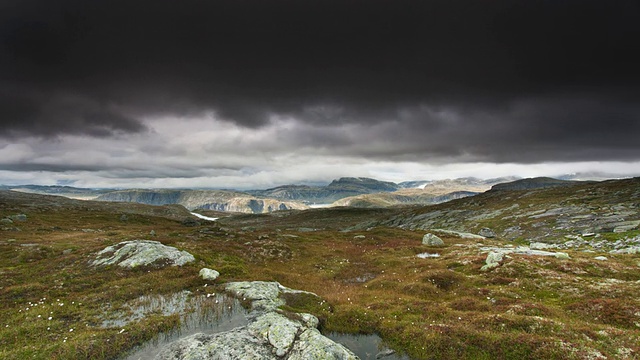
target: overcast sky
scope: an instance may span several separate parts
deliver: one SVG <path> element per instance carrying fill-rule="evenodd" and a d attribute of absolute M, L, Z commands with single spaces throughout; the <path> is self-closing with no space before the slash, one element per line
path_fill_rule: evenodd
<path fill-rule="evenodd" d="M 555 175 L 579 171 L 604 171 L 616 174 L 640 174 L 640 3 L 636 0 L 491 1 L 465 0 L 318 0 L 157 0 L 153 1 L 115 0 L 0 0 L 0 183 L 65 184 L 100 187 L 196 187 L 261 188 L 290 183 L 326 182 L 341 176 L 367 176 L 394 181 L 440 178 Z"/>

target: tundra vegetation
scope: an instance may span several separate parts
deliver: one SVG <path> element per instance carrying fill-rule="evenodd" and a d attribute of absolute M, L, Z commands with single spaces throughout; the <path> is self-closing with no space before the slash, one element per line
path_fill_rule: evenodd
<path fill-rule="evenodd" d="M 342 208 L 276 212 L 271 214 L 226 216 L 215 222 L 184 222 L 189 213 L 176 207 L 80 201 L 48 196 L 0 192 L 0 219 L 4 219 L 0 233 L 0 359 L 112 359 L 180 324 L 181 315 L 149 314 L 125 325 L 104 326 L 104 319 L 144 295 L 171 295 L 187 290 L 196 295 L 222 291 L 226 282 L 255 280 L 276 281 L 289 288 L 312 292 L 320 296 L 298 296 L 288 299 L 283 311 L 312 313 L 320 319 L 321 332 L 376 333 L 392 348 L 414 359 L 630 359 L 640 357 L 640 254 L 611 252 L 615 244 L 633 244 L 639 233 L 632 223 L 613 230 L 603 226 L 580 245 L 561 248 L 570 258 L 507 253 L 497 266 L 483 271 L 489 250 L 529 244 L 529 238 L 556 246 L 583 236 L 563 220 L 577 203 L 595 215 L 589 226 L 599 225 L 600 209 L 618 213 L 617 224 L 635 219 L 640 205 L 638 181 L 580 185 L 531 191 L 493 192 L 430 207 L 379 209 Z M 183 266 L 145 266 L 128 269 L 117 266 L 91 266 L 96 254 L 108 246 L 135 239 L 153 240 L 191 253 L 196 260 Z M 452 229 L 477 233 L 480 228 L 492 228 L 499 235 L 483 239 L 463 237 L 447 232 L 437 233 L 445 246 L 431 247 L 421 243 L 428 228 Z M 203 267 L 217 270 L 221 275 L 214 281 L 204 281 L 198 274 Z M 554 215 L 535 217 L 560 206 L 567 210 Z M 588 220 L 583 214 L 572 215 L 579 225 Z M 457 221 L 446 223 L 442 213 Z M 516 232 L 506 231 L 520 225 Z"/>

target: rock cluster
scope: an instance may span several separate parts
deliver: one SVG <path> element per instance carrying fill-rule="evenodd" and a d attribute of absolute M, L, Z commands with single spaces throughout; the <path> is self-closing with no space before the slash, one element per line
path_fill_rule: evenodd
<path fill-rule="evenodd" d="M 516 247 L 510 248 L 486 247 L 480 249 L 483 251 L 488 251 L 487 257 L 485 261 L 486 264 L 481 268 L 481 271 L 486 271 L 498 267 L 504 259 L 505 255 L 512 254 L 535 256 L 552 256 L 561 259 L 570 259 L 570 257 L 567 253 L 561 252 L 554 252 L 539 250 L 524 246 L 520 246 Z"/>
<path fill-rule="evenodd" d="M 106 248 L 99 252 L 96 259 L 91 262 L 91 265 L 96 266 L 116 265 L 126 268 L 134 268 L 140 266 L 147 266 L 151 265 L 160 266 L 182 266 L 195 260 L 194 256 L 185 251 L 181 251 L 173 247 L 164 245 L 157 241 L 143 240 L 134 240 L 132 241 L 125 241 Z"/>
<path fill-rule="evenodd" d="M 182 339 L 170 344 L 161 350 L 156 359 L 160 360 L 195 359 L 213 359 L 224 360 L 255 359 L 320 360 L 329 359 L 344 360 L 359 359 L 352 352 L 343 346 L 325 337 L 317 330 L 318 320 L 315 316 L 308 314 L 285 314 L 277 309 L 286 302 L 279 296 L 284 293 L 306 293 L 282 287 L 278 282 L 238 282 L 226 284 L 226 290 L 240 298 L 251 301 L 251 312 L 249 316 L 249 325 L 216 334 L 196 334 Z"/>

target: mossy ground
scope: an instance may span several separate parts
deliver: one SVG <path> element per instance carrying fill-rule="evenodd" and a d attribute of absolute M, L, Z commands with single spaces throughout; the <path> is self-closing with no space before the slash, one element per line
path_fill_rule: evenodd
<path fill-rule="evenodd" d="M 570 252 L 571 260 L 513 255 L 489 273 L 480 271 L 486 255 L 480 253 L 478 241 L 444 236 L 445 248 L 429 248 L 421 245 L 422 232 L 380 227 L 358 232 L 341 232 L 336 229 L 352 220 L 386 213 L 382 210 L 336 210 L 284 213 L 277 227 L 273 217 L 245 215 L 187 228 L 178 221 L 156 216 L 129 214 L 127 221 L 121 221 L 119 211 L 66 208 L 39 212 L 13 204 L 0 204 L 0 218 L 17 213 L 27 213 L 28 221 L 14 223 L 21 231 L 0 231 L 0 359 L 110 359 L 180 322 L 178 316 L 151 315 L 140 321 L 116 328 L 100 328 L 103 313 L 146 294 L 168 294 L 184 290 L 200 293 L 211 291 L 197 275 L 200 267 L 212 267 L 222 273 L 217 283 L 239 280 L 275 280 L 288 287 L 317 293 L 320 299 L 312 296 L 291 298 L 285 310 L 312 312 L 320 318 L 323 331 L 378 333 L 391 346 L 415 359 L 531 359 L 636 358 L 640 356 L 640 255 L 615 255 L 605 262 L 593 260 L 594 254 Z M 121 270 L 117 267 L 93 268 L 88 263 L 105 246 L 132 239 L 151 239 L 191 252 L 198 261 L 179 268 Z M 305 221 L 321 231 L 297 231 Z M 438 253 L 441 257 L 422 259 L 415 256 L 423 252 Z M 501 246 L 503 242 L 486 240 L 483 245 Z"/>

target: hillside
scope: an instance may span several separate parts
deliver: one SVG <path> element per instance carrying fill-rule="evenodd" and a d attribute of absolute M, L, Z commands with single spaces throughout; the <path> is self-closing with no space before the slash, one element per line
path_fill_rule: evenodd
<path fill-rule="evenodd" d="M 424 190 L 416 189 L 404 189 L 398 191 L 387 193 L 378 193 L 353 196 L 341 199 L 331 204 L 333 206 L 344 206 L 364 208 L 371 207 L 387 207 L 405 205 L 429 205 L 441 203 L 460 198 L 471 196 L 478 194 L 477 192 L 463 191 L 458 191 L 437 195 Z"/>
<path fill-rule="evenodd" d="M 431 229 L 448 229 L 467 232 L 477 233 L 483 228 L 490 228 L 501 238 L 512 240 L 555 242 L 567 241 L 567 236 L 619 234 L 631 230 L 635 231 L 640 223 L 640 178 L 600 182 L 562 183 L 558 186 L 549 187 L 545 186 L 529 190 L 510 190 L 508 185 L 475 196 L 429 207 L 404 211 L 383 221 L 360 224 L 361 228 L 380 225 L 422 230 Z"/>
<path fill-rule="evenodd" d="M 564 186 L 571 186 L 581 183 L 577 181 L 563 180 L 546 177 L 538 177 L 536 178 L 530 178 L 517 180 L 512 182 L 500 183 L 492 186 L 491 190 L 526 190 L 548 188 Z"/>
<path fill-rule="evenodd" d="M 102 194 L 113 191 L 109 189 L 99 189 L 79 188 L 67 186 L 52 186 L 30 185 L 21 185 L 17 186 L 0 186 L 0 190 L 10 190 L 28 193 L 40 194 L 57 195 L 72 198 L 87 200 L 93 199 Z"/>

